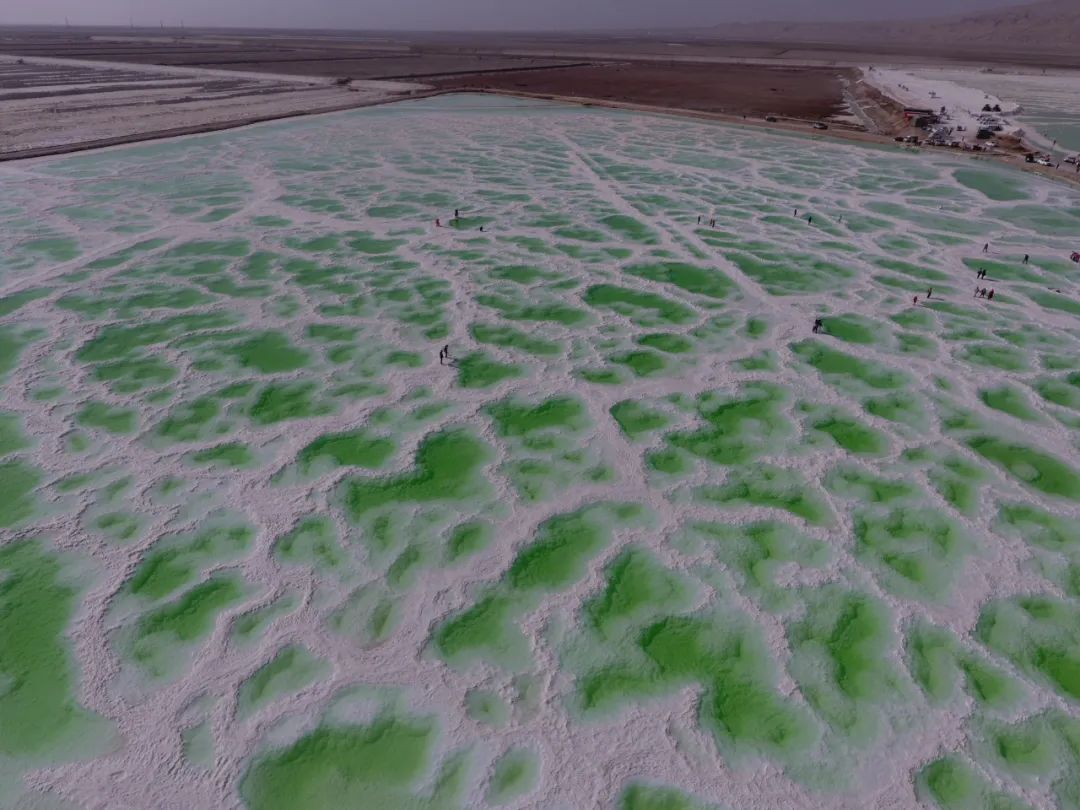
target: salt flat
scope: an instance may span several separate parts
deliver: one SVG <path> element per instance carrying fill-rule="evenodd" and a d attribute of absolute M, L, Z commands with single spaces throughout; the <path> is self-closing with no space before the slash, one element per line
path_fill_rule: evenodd
<path fill-rule="evenodd" d="M 1075 100 L 1080 93 L 1080 75 L 1072 71 L 1038 72 L 1034 70 L 1022 71 L 927 70 L 919 71 L 920 75 L 968 85 L 1007 99 L 1005 106 L 1020 105 L 1018 117 L 1037 145 L 1049 151 L 1074 154 L 1080 151 L 1080 110 Z"/>
<path fill-rule="evenodd" d="M 905 69 L 871 67 L 864 74 L 868 82 L 887 95 L 908 106 L 946 109 L 950 124 L 966 127 L 966 136 L 957 135 L 958 140 L 971 139 L 980 126 L 978 119 L 985 105 L 1000 107 L 1005 117 L 1002 121 L 1005 133 L 1020 136 L 1035 146 L 1061 157 L 1080 151 L 1080 112 L 1074 102 L 1080 92 L 1080 75 L 1073 71 L 997 70 L 927 68 Z"/>
<path fill-rule="evenodd" d="M 0 483 L 0 805 L 29 807 L 730 808 L 1075 807 L 1080 799 L 1080 604 L 1080 303 L 1073 262 L 1080 212 L 1078 191 L 978 161 L 816 141 L 661 117 L 463 95 L 0 167 Z"/>
<path fill-rule="evenodd" d="M 366 81 L 342 84 L 325 77 L 303 77 L 176 66 L 142 65 L 72 59 L 0 54 L 0 160 L 27 158 L 157 138 L 218 130 L 261 121 L 363 106 L 414 94 L 421 86 L 407 83 Z"/>

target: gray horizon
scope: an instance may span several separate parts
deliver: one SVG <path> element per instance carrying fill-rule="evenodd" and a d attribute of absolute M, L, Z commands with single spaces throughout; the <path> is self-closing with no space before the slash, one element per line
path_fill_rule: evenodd
<path fill-rule="evenodd" d="M 152 0 L 15 0 L 0 0 L 0 25 L 88 25 L 157 27 L 162 23 L 169 27 L 210 28 L 216 27 L 426 31 L 551 31 L 671 29 L 757 22 L 827 22 L 905 20 L 946 16 L 1021 5 L 1013 0 L 910 0 L 901 7 L 881 0 L 758 0 L 752 3 L 729 0 L 597 0 L 585 5 L 576 0 L 463 0 L 403 4 L 396 0 L 308 0 L 302 4 L 287 0 Z"/>

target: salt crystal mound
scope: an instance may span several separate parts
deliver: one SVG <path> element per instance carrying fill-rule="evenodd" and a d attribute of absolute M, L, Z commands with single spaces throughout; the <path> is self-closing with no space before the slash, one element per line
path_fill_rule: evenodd
<path fill-rule="evenodd" d="M 1075 102 L 1080 86 L 1074 73 L 1067 71 L 1001 73 L 996 70 L 988 72 L 971 69 L 919 69 L 913 72 L 924 89 L 934 89 L 939 98 L 928 101 L 934 109 L 944 104 L 948 106 L 954 100 L 962 105 L 969 95 L 961 89 L 958 97 L 952 97 L 948 90 L 957 86 L 976 89 L 994 97 L 991 106 L 999 100 L 1007 112 L 1019 107 L 1016 112 L 1006 116 L 1008 120 L 1014 117 L 1025 133 L 1025 139 L 1039 149 L 1059 153 L 1054 162 L 1059 162 L 1062 152 L 1075 154 L 1080 148 L 1080 110 Z M 972 107 L 980 112 L 987 99 Z M 911 84 L 902 79 L 910 89 Z"/>
<path fill-rule="evenodd" d="M 1080 194 L 1036 177 L 951 157 L 845 145 L 661 117 L 487 98 L 450 97 L 1 168 L 0 443 L 0 804 L 30 806 L 325 808 L 470 807 L 1076 807 L 1080 796 L 1080 314 L 1074 265 Z"/>

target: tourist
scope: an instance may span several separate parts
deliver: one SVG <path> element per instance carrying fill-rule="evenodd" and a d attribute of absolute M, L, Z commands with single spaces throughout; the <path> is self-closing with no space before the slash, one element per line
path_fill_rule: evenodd
<path fill-rule="evenodd" d="M 823 323 L 822 319 L 815 319 L 812 329 L 813 334 L 820 333 L 823 329 Z"/>
<path fill-rule="evenodd" d="M 930 299 L 932 296 L 932 287 L 930 288 L 928 288 L 927 297 L 927 299 Z"/>
<path fill-rule="evenodd" d="M 914 296 L 913 299 L 913 305 L 917 305 L 918 301 L 918 300 L 917 296 Z"/>
<path fill-rule="evenodd" d="M 440 219 L 437 218 L 435 221 L 436 227 L 441 227 L 441 223 Z"/>
<path fill-rule="evenodd" d="M 992 289 L 987 293 L 987 298 L 988 300 L 992 300 L 994 296 L 994 290 Z"/>
<path fill-rule="evenodd" d="M 986 253 L 988 253 L 989 245 L 990 244 L 986 243 L 984 245 L 983 251 L 984 255 Z"/>
<path fill-rule="evenodd" d="M 1029 254 L 1024 254 L 1023 264 L 1025 264 L 1025 265 L 1029 263 L 1029 258 L 1030 260 Z"/>

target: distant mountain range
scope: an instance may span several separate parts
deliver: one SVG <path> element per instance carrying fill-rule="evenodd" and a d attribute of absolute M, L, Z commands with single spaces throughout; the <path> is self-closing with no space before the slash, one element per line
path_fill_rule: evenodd
<path fill-rule="evenodd" d="M 1011 50 L 1026 49 L 1073 51 L 1080 47 L 1080 0 L 1042 0 L 1037 2 L 967 15 L 909 21 L 830 23 L 753 23 L 718 26 L 709 33 L 724 39 L 830 43 L 871 42 L 882 44 L 923 44 L 930 46 L 1000 47 Z"/>

